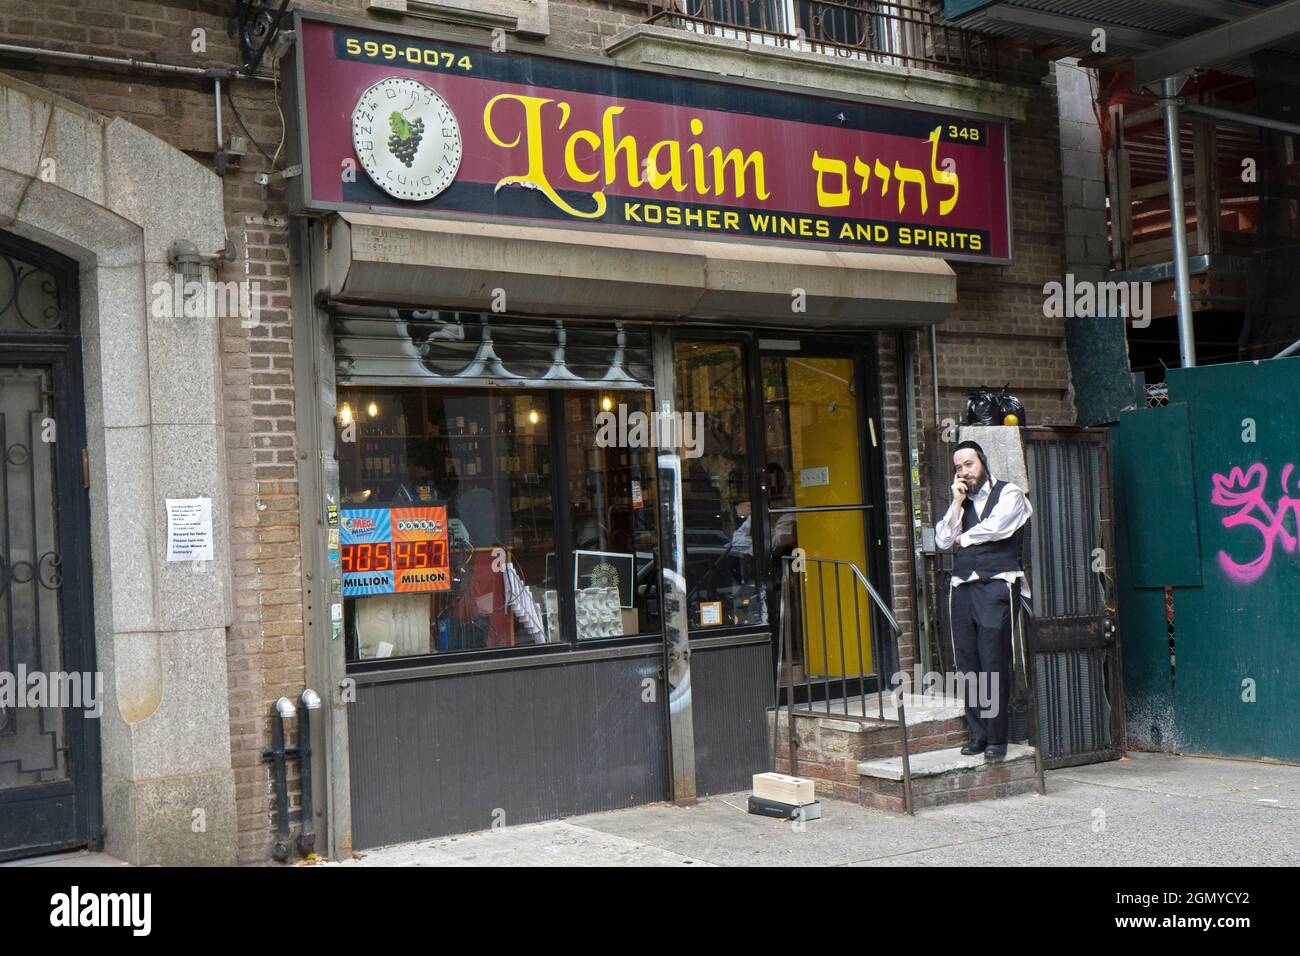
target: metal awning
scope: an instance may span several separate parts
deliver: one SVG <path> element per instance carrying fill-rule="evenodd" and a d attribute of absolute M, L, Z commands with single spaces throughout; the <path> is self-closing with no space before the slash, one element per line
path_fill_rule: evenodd
<path fill-rule="evenodd" d="M 1250 54 L 1265 49 L 1300 58 L 1300 3 L 1295 0 L 945 0 L 945 16 L 965 28 L 993 35 L 1021 39 L 1053 52 L 1052 58 L 1078 56 L 1085 66 L 1121 70 L 1133 67 L 1141 84 L 1194 69 L 1212 69 L 1236 75 L 1253 76 Z M 1096 53 L 1093 48 L 1094 30 L 1105 29 L 1106 53 Z"/>
<path fill-rule="evenodd" d="M 525 314 L 719 320 L 806 329 L 925 326 L 943 321 L 957 301 L 956 276 L 945 260 L 929 257 L 807 249 L 767 244 L 698 240 L 456 220 L 341 212 L 324 221 L 326 297 L 337 306 L 375 304 L 483 311 L 493 307 L 494 290 L 502 290 L 502 309 Z"/>

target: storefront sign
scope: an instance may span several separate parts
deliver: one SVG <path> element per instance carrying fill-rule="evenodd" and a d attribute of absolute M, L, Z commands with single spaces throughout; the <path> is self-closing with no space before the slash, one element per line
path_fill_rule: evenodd
<path fill-rule="evenodd" d="M 1010 259 L 1006 124 L 1001 121 L 885 107 L 548 56 L 506 52 L 329 22 L 301 20 L 296 58 L 299 135 L 304 174 L 295 183 L 299 208 L 372 210 L 489 219 L 541 220 L 557 224 L 873 250 L 920 252 L 993 262 Z"/>
<path fill-rule="evenodd" d="M 345 509 L 341 511 L 341 559 L 343 575 L 343 595 L 347 597 L 406 592 L 442 591 L 450 589 L 446 510 L 445 506 L 402 508 Z"/>

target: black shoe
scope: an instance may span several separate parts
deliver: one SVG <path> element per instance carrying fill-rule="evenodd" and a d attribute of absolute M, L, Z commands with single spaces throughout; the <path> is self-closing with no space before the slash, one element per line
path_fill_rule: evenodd
<path fill-rule="evenodd" d="M 985 752 L 987 745 L 985 741 L 977 741 L 971 740 L 960 749 L 961 755 L 973 755 Z"/>
<path fill-rule="evenodd" d="M 1006 757 L 1007 753 L 1007 744 L 988 744 L 984 751 L 985 759 L 1002 759 Z"/>

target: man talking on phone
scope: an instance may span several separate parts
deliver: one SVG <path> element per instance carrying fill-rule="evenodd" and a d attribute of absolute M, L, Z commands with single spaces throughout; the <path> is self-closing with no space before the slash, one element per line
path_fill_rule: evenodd
<path fill-rule="evenodd" d="M 935 543 L 939 550 L 954 550 L 949 606 L 955 668 L 966 678 L 966 718 L 971 737 L 960 753 L 967 755 L 984 753 L 986 760 L 1006 757 L 1011 679 L 1019 651 L 1013 643 L 1013 628 L 1022 592 L 1028 594 L 1022 560 L 1023 537 L 1033 511 L 1021 488 L 1013 483 L 992 478 L 983 449 L 974 441 L 963 441 L 954 452 L 953 502 L 936 527 Z"/>

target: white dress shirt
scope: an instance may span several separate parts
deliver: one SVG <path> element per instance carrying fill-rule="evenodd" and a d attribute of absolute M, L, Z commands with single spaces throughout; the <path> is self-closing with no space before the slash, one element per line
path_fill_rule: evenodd
<path fill-rule="evenodd" d="M 955 499 L 936 526 L 935 543 L 939 550 L 949 550 L 957 543 L 964 547 L 1008 538 L 1024 525 L 1032 516 L 1033 510 L 1022 490 L 1014 483 L 1004 482 L 998 499 L 990 513 L 966 532 L 961 532 L 962 508 Z M 982 513 L 990 493 L 992 482 L 989 478 L 970 498 L 977 517 Z M 1022 570 L 997 573 L 994 577 L 1010 582 L 1020 579 L 1022 596 L 1030 597 L 1028 583 Z M 954 587 L 977 580 L 979 575 L 973 571 L 967 579 L 961 579 L 954 575 L 951 582 Z"/>

